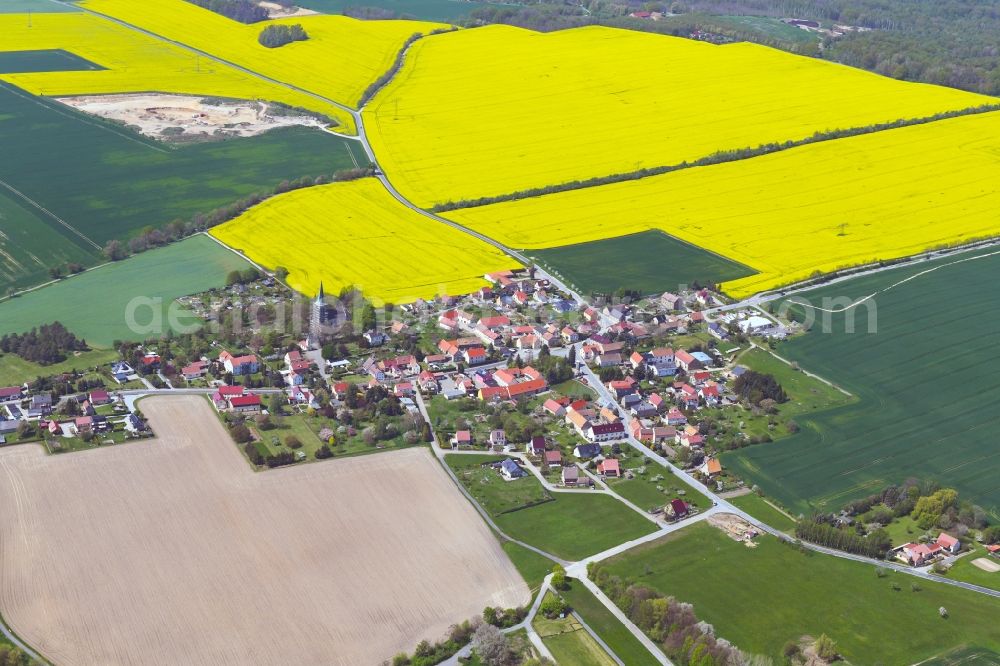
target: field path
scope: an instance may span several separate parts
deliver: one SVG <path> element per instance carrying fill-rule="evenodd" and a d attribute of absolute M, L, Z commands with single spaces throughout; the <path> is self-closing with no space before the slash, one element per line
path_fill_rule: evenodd
<path fill-rule="evenodd" d="M 37 446 L 7 447 L 0 455 L 0 611 L 14 632 L 57 664 L 325 664 L 336 666 L 379 663 L 425 639 L 440 640 L 451 624 L 480 614 L 484 606 L 512 607 L 528 602 L 528 589 L 499 544 L 424 448 L 419 448 L 253 473 L 203 396 L 179 395 L 145 398 L 143 408 L 157 434 L 157 439 L 50 457 Z"/>
<path fill-rule="evenodd" d="M 0 186 L 1 186 L 26 203 L 38 210 L 47 217 L 51 219 L 81 239 L 95 249 L 101 251 L 101 246 L 64 220 L 3 180 L 0 180 Z"/>

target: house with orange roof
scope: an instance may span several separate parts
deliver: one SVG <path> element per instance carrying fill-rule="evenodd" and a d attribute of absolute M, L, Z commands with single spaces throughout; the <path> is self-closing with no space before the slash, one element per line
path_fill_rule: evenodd
<path fill-rule="evenodd" d="M 721 462 L 715 458 L 707 458 L 700 468 L 700 471 L 707 476 L 712 477 L 721 475 L 722 471 Z"/>
<path fill-rule="evenodd" d="M 613 458 L 607 458 L 598 463 L 597 470 L 600 475 L 606 478 L 619 478 L 621 475 L 620 464 L 618 460 Z"/>

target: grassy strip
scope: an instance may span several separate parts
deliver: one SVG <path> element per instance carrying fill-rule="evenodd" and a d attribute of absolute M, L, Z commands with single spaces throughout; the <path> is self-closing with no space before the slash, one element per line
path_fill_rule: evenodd
<path fill-rule="evenodd" d="M 614 498 L 600 494 L 564 493 L 557 496 L 555 500 L 498 516 L 495 523 L 509 536 L 532 545 L 567 560 L 576 561 L 655 531 L 655 526 Z"/>
<path fill-rule="evenodd" d="M 913 664 L 960 645 L 975 645 L 994 650 L 1000 649 L 995 619 L 1000 611 L 1000 600 L 963 589 L 924 581 L 903 573 L 878 570 L 873 566 L 801 550 L 767 535 L 758 539 L 755 548 L 749 548 L 702 522 L 603 563 L 604 571 L 693 604 L 697 616 L 715 627 L 716 633 L 751 653 L 770 656 L 780 663 L 784 644 L 807 635 L 815 637 L 825 633 L 834 640 L 843 659 L 851 663 Z M 947 618 L 938 612 L 944 606 Z"/>
<path fill-rule="evenodd" d="M 644 646 L 581 582 L 573 581 L 568 589 L 560 593 L 569 604 L 615 653 L 623 661 L 630 666 L 654 666 L 659 663 Z"/>
<path fill-rule="evenodd" d="M 905 119 L 859 127 L 818 132 L 806 138 L 718 152 L 690 162 L 684 161 L 678 164 L 650 167 L 623 173 L 601 176 L 559 184 L 526 189 L 506 194 L 468 200 L 450 201 L 435 206 L 432 210 L 437 213 L 476 207 L 592 187 L 635 180 L 695 167 L 708 166 L 757 157 L 815 143 L 856 136 L 905 127 L 925 124 L 956 117 L 986 113 L 1000 110 L 1000 104 L 988 104 L 961 110 L 949 111 L 919 118 Z"/>

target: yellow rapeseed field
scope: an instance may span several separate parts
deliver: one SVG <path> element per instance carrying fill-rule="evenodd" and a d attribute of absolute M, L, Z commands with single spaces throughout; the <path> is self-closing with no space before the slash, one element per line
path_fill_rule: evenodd
<path fill-rule="evenodd" d="M 256 40 L 266 23 L 245 25 L 181 0 L 88 0 L 81 6 L 122 20 L 159 35 L 188 45 L 264 75 L 350 106 L 356 106 L 365 88 L 389 69 L 406 39 L 415 33 L 425 33 L 449 27 L 442 24 L 411 21 L 362 21 L 343 16 L 311 15 L 278 20 L 272 22 L 302 25 L 309 36 L 308 40 L 272 49 L 261 46 Z"/>
<path fill-rule="evenodd" d="M 577 243 L 655 228 L 755 268 L 761 273 L 723 285 L 729 294 L 740 297 L 809 277 L 813 272 L 910 255 L 934 246 L 1000 234 L 1000 113 L 988 113 L 815 144 L 748 160 L 685 170 L 655 177 L 452 212 L 447 216 L 516 248 L 538 248 Z"/>
<path fill-rule="evenodd" d="M 932 85 L 900 82 L 860 70 L 747 43 L 718 46 L 692 40 L 599 27 L 593 27 L 542 34 L 506 26 L 491 26 L 426 38 L 413 46 L 400 75 L 369 104 L 365 113 L 366 129 L 381 165 L 404 195 L 422 206 L 486 196 L 696 159 L 716 152 L 808 137 L 817 131 L 855 127 L 994 103 L 997 99 Z"/>
<path fill-rule="evenodd" d="M 343 129 L 353 131 L 353 121 L 349 114 L 328 103 L 278 84 L 271 83 L 210 59 L 197 56 L 188 50 L 124 27 L 106 19 L 82 13 L 50 13 L 34 14 L 29 25 L 26 15 L 0 13 L 0 51 L 63 49 L 104 67 L 103 71 L 85 71 L 3 74 L 0 78 L 34 94 L 51 96 L 85 94 L 144 92 L 150 91 L 267 100 L 310 109 L 336 119 Z"/>
<path fill-rule="evenodd" d="M 451 227 L 432 221 L 396 202 L 377 179 L 371 178 L 302 189 L 271 198 L 234 220 L 211 230 L 212 235 L 270 269 L 281 265 L 289 270 L 288 285 L 309 296 L 315 293 L 321 280 L 328 291 L 335 292 L 348 285 L 357 285 L 369 297 L 387 302 L 402 303 L 443 294 L 455 295 L 472 292 L 485 284 L 484 274 L 520 265 L 493 247 Z"/>

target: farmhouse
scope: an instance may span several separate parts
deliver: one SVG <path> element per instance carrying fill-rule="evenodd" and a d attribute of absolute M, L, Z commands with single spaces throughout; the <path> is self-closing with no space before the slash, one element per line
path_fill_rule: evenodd
<path fill-rule="evenodd" d="M 540 456 L 544 454 L 546 450 L 545 438 L 541 436 L 535 436 L 526 444 L 526 452 L 531 455 Z"/>
<path fill-rule="evenodd" d="M 707 476 L 712 477 L 719 476 L 722 472 L 722 467 L 720 461 L 715 458 L 707 458 L 701 467 L 699 468 L 701 472 Z"/>
<path fill-rule="evenodd" d="M 207 373 L 209 366 L 209 362 L 202 360 L 198 360 L 182 368 L 181 373 L 184 379 L 190 381 L 204 377 Z"/>

